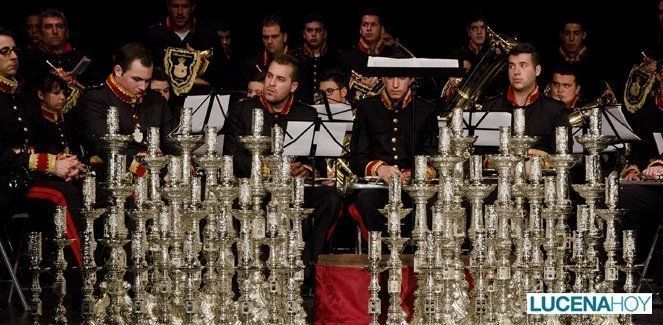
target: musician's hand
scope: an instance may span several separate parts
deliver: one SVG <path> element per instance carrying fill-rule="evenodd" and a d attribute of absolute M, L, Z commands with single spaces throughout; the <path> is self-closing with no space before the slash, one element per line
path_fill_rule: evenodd
<path fill-rule="evenodd" d="M 63 179 L 68 182 L 69 182 L 79 173 L 79 169 L 78 165 L 80 164 L 75 156 L 70 156 L 57 159 L 55 163 L 55 175 Z"/>
<path fill-rule="evenodd" d="M 411 177 L 411 171 L 409 170 L 405 170 L 407 171 L 403 171 L 402 174 L 403 175 L 401 179 L 403 185 L 407 185 L 410 183 Z"/>
<path fill-rule="evenodd" d="M 361 79 L 363 84 L 364 84 L 370 87 L 371 88 L 375 87 L 379 81 L 378 77 L 362 77 Z"/>
<path fill-rule="evenodd" d="M 65 71 L 64 69 L 60 68 L 58 68 L 55 72 L 56 76 L 57 75 L 68 83 L 72 83 L 75 79 L 75 78 L 74 74 L 69 71 Z"/>
<path fill-rule="evenodd" d="M 323 182 L 322 181 L 322 185 L 327 186 L 332 186 L 334 185 L 334 181 L 330 180 L 335 177 L 333 170 L 328 169 L 327 172 L 326 178 L 330 179 Z"/>
<path fill-rule="evenodd" d="M 629 171 L 622 177 L 622 180 L 631 181 L 636 181 L 640 180 L 640 176 L 637 170 L 633 169 Z"/>
<path fill-rule="evenodd" d="M 646 168 L 642 173 L 644 179 L 654 180 L 658 179 L 659 175 L 663 174 L 663 165 L 659 164 L 655 164 Z"/>
<path fill-rule="evenodd" d="M 397 177 L 403 178 L 403 175 L 401 171 L 397 168 L 392 166 L 384 165 L 385 166 L 380 166 L 377 170 L 377 174 L 379 178 L 388 184 L 391 182 L 391 178 L 394 176 L 399 176 Z"/>
<path fill-rule="evenodd" d="M 305 165 L 299 162 L 292 162 L 290 168 L 291 166 L 291 175 L 294 177 L 299 177 L 308 178 L 309 174 L 309 170 L 305 167 Z"/>

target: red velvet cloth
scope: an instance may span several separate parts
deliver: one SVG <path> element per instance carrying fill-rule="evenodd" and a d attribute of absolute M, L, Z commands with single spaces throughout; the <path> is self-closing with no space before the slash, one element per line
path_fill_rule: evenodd
<path fill-rule="evenodd" d="M 343 266 L 317 265 L 315 278 L 316 284 L 315 292 L 314 325 L 349 324 L 368 324 L 370 320 L 368 309 L 370 274 L 365 269 L 357 267 Z M 402 271 L 403 279 L 401 290 L 401 306 L 406 313 L 409 321 L 414 309 L 414 292 L 417 287 L 413 271 L 410 267 L 404 267 Z M 385 282 L 388 277 L 388 271 L 380 275 L 382 304 L 381 318 L 385 318 L 389 304 L 386 284 Z"/>

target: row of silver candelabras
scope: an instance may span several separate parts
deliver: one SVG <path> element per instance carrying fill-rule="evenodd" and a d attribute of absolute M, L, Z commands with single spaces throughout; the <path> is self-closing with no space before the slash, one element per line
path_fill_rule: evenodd
<path fill-rule="evenodd" d="M 88 175 L 83 184 L 84 208 L 80 212 L 86 224 L 81 234 L 83 250 L 81 322 L 87 324 L 304 324 L 306 320 L 300 293 L 304 270 L 301 254 L 304 246 L 301 222 L 313 211 L 304 207 L 304 178 L 290 176 L 291 157 L 283 156 L 284 132 L 278 125 L 273 128 L 271 136 L 263 136 L 263 109 L 254 109 L 251 135 L 238 137 L 240 141 L 251 154 L 251 178 L 237 180 L 233 175 L 233 158 L 216 153 L 217 128 L 207 127 L 204 136 L 191 133 L 191 108 L 184 108 L 179 131 L 164 138 L 179 151 L 179 155 L 161 155 L 159 128 L 148 129 L 146 152 L 134 158 L 147 172 L 142 177 L 127 172 L 128 158 L 122 152 L 133 138 L 118 133 L 118 110 L 110 107 L 107 120 L 109 133 L 101 138 L 107 145 L 108 172 L 104 186 L 110 199 L 102 204 L 96 203 L 97 181 L 94 174 Z M 61 206 L 55 216 L 57 256 L 54 264 L 56 304 L 52 323 L 67 324 L 67 314 L 64 304 L 66 285 L 64 275 L 67 265 L 63 253 L 70 240 L 65 237 L 65 209 Z M 31 308 L 35 324 L 46 319 L 42 314 L 40 275 L 45 269 L 41 260 L 41 233 L 31 233 L 29 239 L 31 261 L 30 268 L 33 274 Z M 204 154 L 193 158 L 192 151 L 203 143 L 207 147 Z M 94 234 L 94 224 L 99 218 L 103 225 L 103 234 Z M 238 287 L 232 289 L 235 274 Z M 105 248 L 97 249 L 97 241 Z"/>
<path fill-rule="evenodd" d="M 499 153 L 484 157 L 469 152 L 477 137 L 463 135 L 464 123 L 461 110 L 457 109 L 452 116 L 450 125 L 440 129 L 437 156 L 415 156 L 414 177 L 403 189 L 412 199 L 414 208 L 414 272 L 417 282 L 413 314 L 408 321 L 401 307 L 400 295 L 402 264 L 399 257 L 405 238 L 401 237 L 401 219 L 411 211 L 402 206 L 400 180 L 394 179 L 389 182 L 389 202 L 381 212 L 385 215 L 387 226 L 386 238 L 379 232 L 371 232 L 369 238 L 369 264 L 367 268 L 371 275 L 368 306 L 371 324 L 377 324 L 381 313 L 379 273 L 387 269 L 389 302 L 386 324 L 545 324 L 584 323 L 607 324 L 632 323 L 631 317 L 610 315 L 572 316 L 526 314 L 526 294 L 540 292 L 616 292 L 620 269 L 625 275 L 624 292 L 634 291 L 634 231 L 624 231 L 623 260 L 618 259 L 619 242 L 618 223 L 623 211 L 617 208 L 619 185 L 616 173 L 610 174 L 603 183 L 600 155 L 613 138 L 601 135 L 599 109 L 593 109 L 587 134 L 575 138 L 585 149 L 585 182 L 571 185 L 570 169 L 582 161 L 582 156 L 569 153 L 569 128 L 561 126 L 555 129 L 555 152 L 545 156 L 527 155 L 539 139 L 525 135 L 525 110 L 514 109 L 512 127 L 501 127 L 499 134 Z M 483 171 L 486 163 L 497 171 L 496 185 L 484 182 Z M 570 197 L 570 186 L 585 200 L 574 208 Z M 429 165 L 435 168 L 439 177 L 437 184 L 428 179 L 426 171 Z M 462 247 L 467 239 L 471 248 L 467 263 L 461 259 Z M 381 261 L 383 242 L 389 250 L 388 261 Z M 466 268 L 472 277 L 473 287 L 469 291 L 465 273 Z M 568 220 L 575 213 L 576 229 L 571 231 Z M 429 203 L 434 203 L 430 220 L 427 213 Z M 466 228 L 466 211 L 469 211 L 469 227 Z M 497 194 L 487 201 L 496 188 Z M 551 176 L 542 175 L 545 169 Z"/>

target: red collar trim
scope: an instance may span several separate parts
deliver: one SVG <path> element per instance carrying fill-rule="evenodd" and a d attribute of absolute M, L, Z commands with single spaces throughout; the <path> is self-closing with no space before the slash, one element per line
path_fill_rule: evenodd
<path fill-rule="evenodd" d="M 393 102 L 386 92 L 386 90 L 383 90 L 380 98 L 382 102 L 388 110 L 400 108 L 406 108 L 409 104 L 413 98 L 412 90 L 408 90 L 408 91 L 402 100 L 397 102 Z"/>
<path fill-rule="evenodd" d="M 265 49 L 264 51 L 263 49 L 263 63 L 265 67 L 269 67 L 270 64 L 273 59 L 273 55 L 269 55 L 271 54 Z M 286 45 L 282 54 L 287 54 L 288 50 L 288 46 Z"/>
<path fill-rule="evenodd" d="M 307 43 L 304 43 L 303 48 L 302 46 L 304 55 L 310 58 L 314 58 L 315 56 L 314 52 L 311 50 Z M 326 54 L 327 50 L 327 45 L 326 41 L 325 41 L 322 46 L 320 53 L 320 57 L 324 56 Z"/>
<path fill-rule="evenodd" d="M 579 62 L 583 60 L 585 55 L 587 51 L 587 47 L 583 45 L 583 47 L 573 55 L 570 54 L 565 51 L 561 45 L 559 49 L 560 54 L 566 62 Z"/>
<path fill-rule="evenodd" d="M 510 86 L 507 93 L 507 99 L 516 107 L 525 107 L 530 105 L 538 99 L 540 94 L 539 92 L 538 85 L 527 95 L 525 102 L 525 104 L 521 106 L 517 104 L 515 97 L 515 90 Z"/>
<path fill-rule="evenodd" d="M 62 113 L 61 112 L 51 111 L 47 109 L 42 106 L 41 109 L 42 115 L 45 119 L 54 123 L 56 123 L 61 120 L 63 119 Z"/>
<path fill-rule="evenodd" d="M 42 51 L 47 53 L 54 54 L 54 52 L 50 49 L 42 42 L 40 42 L 38 48 Z M 70 43 L 66 43 L 62 53 L 61 54 L 69 52 L 75 49 L 73 47 Z"/>
<path fill-rule="evenodd" d="M 0 91 L 1 93 L 12 94 L 16 93 L 16 92 L 18 88 L 18 83 L 15 78 L 12 77 L 11 79 L 4 77 L 0 75 Z"/>
<path fill-rule="evenodd" d="M 165 28 L 172 32 L 175 32 L 174 28 L 170 19 L 170 17 L 167 17 L 166 19 Z M 190 24 L 189 33 L 191 33 L 195 32 L 196 26 L 196 21 L 194 17 L 192 21 Z"/>
<path fill-rule="evenodd" d="M 259 94 L 259 99 L 263 108 L 272 114 L 275 114 L 283 116 L 288 114 L 291 108 L 294 101 L 294 97 L 291 93 L 287 99 L 286 98 L 286 103 L 281 111 L 278 112 L 274 110 L 274 109 L 270 103 L 265 98 L 263 93 Z"/>
<path fill-rule="evenodd" d="M 360 38 L 359 41 L 358 47 L 360 51 L 369 55 L 376 55 L 380 54 L 383 50 L 385 46 L 381 39 L 375 47 L 371 47 L 362 39 L 364 38 Z"/>
<path fill-rule="evenodd" d="M 126 103 L 131 105 L 140 104 L 142 101 L 143 94 L 139 95 L 135 95 L 130 92 L 122 87 L 116 80 L 112 73 L 106 80 L 107 84 L 115 96 L 122 101 Z"/>

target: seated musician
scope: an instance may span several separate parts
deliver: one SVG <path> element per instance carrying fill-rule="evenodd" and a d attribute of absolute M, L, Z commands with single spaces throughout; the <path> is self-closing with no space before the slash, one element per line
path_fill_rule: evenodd
<path fill-rule="evenodd" d="M 400 176 L 402 183 L 408 183 L 413 167 L 415 155 L 432 155 L 436 153 L 438 128 L 434 106 L 424 100 L 414 97 L 410 86 L 413 81 L 412 77 L 382 77 L 386 87 L 379 95 L 365 99 L 357 103 L 351 144 L 352 170 L 358 177 L 371 176 L 376 177 L 388 184 L 394 176 Z M 388 201 L 388 191 L 379 189 L 361 189 L 357 194 L 355 201 L 356 209 L 368 231 L 386 231 L 386 217 L 379 212 Z M 435 178 L 435 172 L 433 168 L 429 168 L 429 178 Z M 404 194 L 403 199 L 407 204 L 412 202 Z"/>
<path fill-rule="evenodd" d="M 539 140 L 530 151 L 530 155 L 546 156 L 554 151 L 555 145 L 554 140 L 555 128 L 559 126 L 570 126 L 567 110 L 562 103 L 541 93 L 537 84 L 537 78 L 540 74 L 542 69 L 538 53 L 534 46 L 525 43 L 517 45 L 508 55 L 508 73 L 509 87 L 504 94 L 489 99 L 482 107 L 486 110 L 510 110 L 521 107 L 525 109 L 525 134 L 529 136 L 537 136 Z M 572 140 L 569 136 L 570 146 Z"/>
<path fill-rule="evenodd" d="M 251 168 L 251 154 L 242 145 L 239 141 L 239 136 L 251 135 L 252 117 L 252 111 L 255 107 L 264 109 L 264 116 L 263 135 L 270 136 L 273 125 L 279 125 L 286 131 L 288 120 L 305 121 L 314 121 L 317 117 L 317 112 L 314 108 L 294 100 L 294 94 L 298 86 L 298 67 L 296 59 L 288 55 L 276 55 L 270 64 L 264 82 L 264 91 L 257 96 L 240 101 L 230 107 L 227 119 L 221 131 L 225 135 L 223 149 L 224 155 L 232 155 L 234 162 L 234 172 L 237 177 L 246 178 L 250 176 Z M 303 260 L 307 265 L 314 261 L 323 250 L 328 229 L 335 220 L 339 211 L 339 199 L 334 190 L 325 186 L 305 189 L 305 206 L 315 209 L 306 223 L 304 231 L 305 247 L 303 253 Z M 291 164 L 291 176 L 310 178 L 315 177 L 315 170 L 306 157 L 301 157 Z"/>
<path fill-rule="evenodd" d="M 108 131 L 107 118 L 109 107 L 117 107 L 119 119 L 119 134 L 132 135 L 132 139 L 127 148 L 119 152 L 126 155 L 131 172 L 139 176 L 143 175 L 147 171 L 139 165 L 136 156 L 147 151 L 147 134 L 150 127 L 160 127 L 161 149 L 168 154 L 168 144 L 165 140 L 166 136 L 173 130 L 174 119 L 166 101 L 160 93 L 149 88 L 148 83 L 152 78 L 153 66 L 152 55 L 146 47 L 139 43 L 128 43 L 120 48 L 116 57 L 116 62 L 112 72 L 107 78 L 106 82 L 96 87 L 91 87 L 82 94 L 78 104 L 72 112 L 82 126 L 79 137 L 84 141 L 83 145 L 92 164 L 99 166 L 105 171 L 107 160 L 105 146 L 101 139 Z"/>
<path fill-rule="evenodd" d="M 71 156 L 56 148 L 52 150 L 43 150 L 36 147 L 36 129 L 27 117 L 25 106 L 19 95 L 19 84 L 16 77 L 19 66 L 19 54 L 12 34 L 7 30 L 0 27 L 0 216 L 10 216 L 14 213 L 27 211 L 30 215 L 31 220 L 28 224 L 32 231 L 43 223 L 37 222 L 32 218 L 51 220 L 57 206 L 67 206 L 67 238 L 78 238 L 75 226 L 75 213 L 80 206 L 80 191 L 72 183 L 85 168 L 75 156 Z M 80 249 L 80 241 L 75 241 L 71 246 L 78 265 L 81 266 Z M 52 231 L 52 220 L 44 224 L 43 231 Z"/>
<path fill-rule="evenodd" d="M 627 156 L 626 165 L 621 172 L 621 180 L 626 181 L 660 181 L 660 177 L 663 173 L 663 158 L 660 154 L 652 132 L 663 132 L 663 82 L 663 72 L 659 64 L 658 69 L 654 68 L 656 80 L 652 89 L 641 107 L 633 113 L 625 112 L 635 133 L 643 140 L 632 143 L 631 151 Z M 637 261 L 642 263 L 645 259 L 659 223 L 663 221 L 661 214 L 663 198 L 663 186 L 632 184 L 625 182 L 620 193 L 620 207 L 628 210 L 622 219 L 622 228 L 636 230 L 638 238 L 636 245 Z M 653 255 L 652 263 L 646 277 L 653 279 L 656 285 L 663 286 L 663 254 Z"/>
<path fill-rule="evenodd" d="M 581 95 L 581 81 L 579 73 L 577 71 L 575 66 L 566 63 L 562 63 L 554 68 L 551 82 L 550 83 L 550 95 L 554 98 L 563 102 L 565 106 L 569 111 L 569 113 L 573 112 L 577 108 L 581 107 L 583 99 Z"/>

